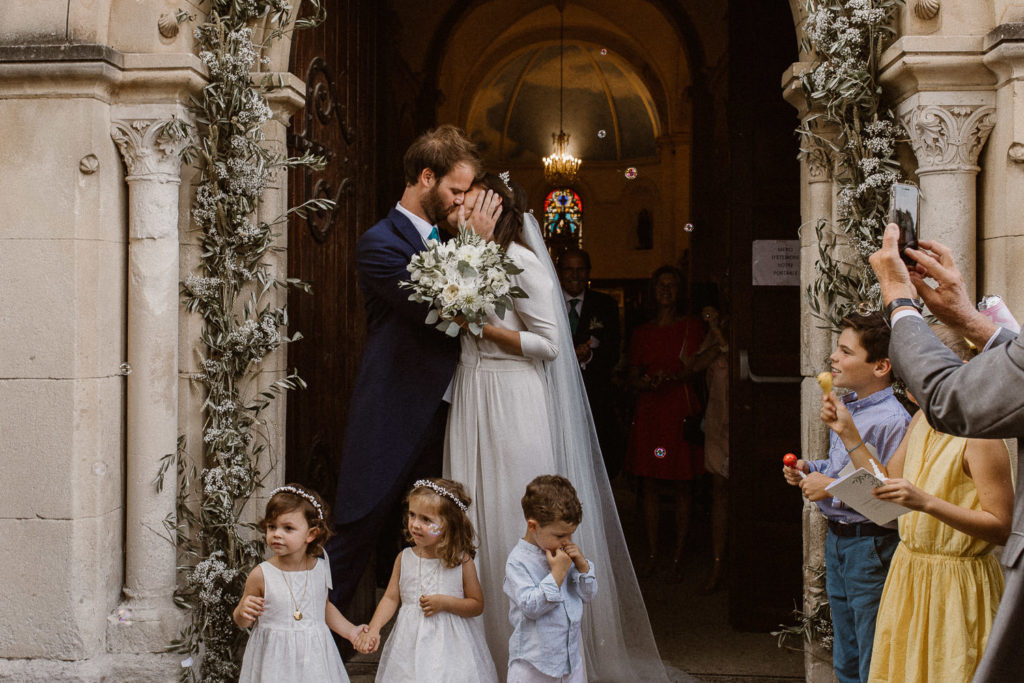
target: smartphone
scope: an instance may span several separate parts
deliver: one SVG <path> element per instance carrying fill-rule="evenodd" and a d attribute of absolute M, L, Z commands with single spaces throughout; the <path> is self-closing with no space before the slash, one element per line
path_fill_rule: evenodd
<path fill-rule="evenodd" d="M 889 222 L 897 225 L 900 230 L 898 246 L 901 259 L 909 266 L 915 265 L 914 261 L 906 255 L 905 251 L 908 247 L 914 249 L 918 248 L 920 195 L 918 187 L 914 185 L 902 183 L 894 183 L 891 188 L 890 195 Z"/>

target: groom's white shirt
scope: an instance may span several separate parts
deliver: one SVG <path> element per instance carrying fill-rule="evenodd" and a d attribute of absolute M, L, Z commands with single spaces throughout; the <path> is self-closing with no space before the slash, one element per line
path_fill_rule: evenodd
<path fill-rule="evenodd" d="M 431 225 L 427 220 L 413 213 L 401 205 L 400 201 L 396 203 L 396 210 L 404 214 L 410 221 L 421 237 L 425 247 L 429 237 L 435 226 Z M 453 377 L 449 382 L 442 399 L 446 403 L 451 403 L 452 393 Z"/>
<path fill-rule="evenodd" d="M 431 225 L 427 220 L 413 213 L 404 207 L 398 201 L 395 208 L 409 218 L 413 225 L 420 235 L 425 246 L 431 233 L 435 226 Z"/>

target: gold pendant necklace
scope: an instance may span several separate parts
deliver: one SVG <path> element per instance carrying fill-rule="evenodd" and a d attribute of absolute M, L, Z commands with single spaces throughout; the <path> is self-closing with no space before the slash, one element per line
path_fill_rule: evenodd
<path fill-rule="evenodd" d="M 282 571 L 282 573 L 291 598 L 294 610 L 292 615 L 294 620 L 301 621 L 303 617 L 302 611 L 299 609 L 299 605 L 305 600 L 309 579 L 309 570 L 302 570 L 305 575 L 304 585 L 302 595 L 299 601 L 296 601 L 288 577 L 288 572 Z"/>

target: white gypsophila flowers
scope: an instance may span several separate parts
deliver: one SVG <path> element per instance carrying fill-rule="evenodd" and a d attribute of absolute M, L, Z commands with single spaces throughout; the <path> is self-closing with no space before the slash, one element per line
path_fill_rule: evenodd
<path fill-rule="evenodd" d="M 216 551 L 195 566 L 189 576 L 189 584 L 198 589 L 199 598 L 202 603 L 209 605 L 216 605 L 222 601 L 224 588 L 232 582 L 239 572 L 228 566 L 224 561 L 224 554 L 220 551 Z"/>
<path fill-rule="evenodd" d="M 220 278 L 214 277 L 201 277 L 194 274 L 189 274 L 184 281 L 184 285 L 187 291 L 193 296 L 203 298 L 207 298 L 217 296 L 220 292 L 220 287 L 223 282 Z"/>

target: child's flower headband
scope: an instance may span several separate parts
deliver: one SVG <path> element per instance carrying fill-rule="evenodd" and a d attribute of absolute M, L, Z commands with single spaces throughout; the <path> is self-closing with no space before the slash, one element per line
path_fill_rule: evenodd
<path fill-rule="evenodd" d="M 314 507 L 318 515 L 318 517 L 322 522 L 324 519 L 322 506 L 319 503 L 310 493 L 292 486 L 282 486 L 273 490 L 270 494 L 270 498 L 279 493 L 285 492 L 294 494 L 306 500 Z"/>
<path fill-rule="evenodd" d="M 467 512 L 468 507 L 453 493 L 447 489 L 431 481 L 425 479 L 421 479 L 414 482 L 413 488 L 427 487 L 431 489 L 440 496 L 445 497 L 454 502 L 457 507 L 463 512 Z"/>

